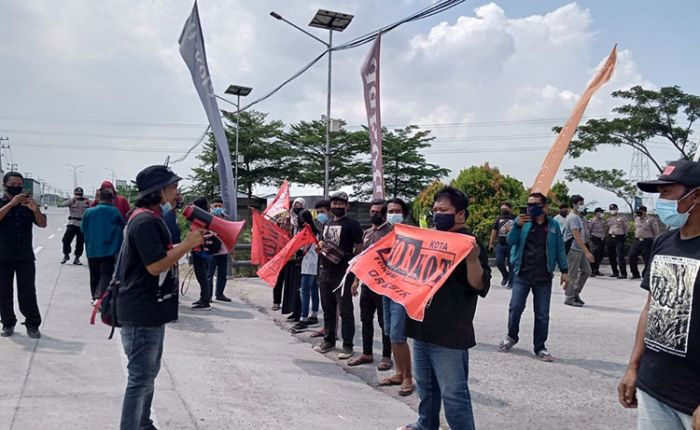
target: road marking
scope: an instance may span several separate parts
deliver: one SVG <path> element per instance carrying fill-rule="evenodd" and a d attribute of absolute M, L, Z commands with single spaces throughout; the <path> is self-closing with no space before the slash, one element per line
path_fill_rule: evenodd
<path fill-rule="evenodd" d="M 62 226 L 61 228 L 59 228 L 58 227 L 57 232 L 61 232 L 63 230 Z"/>
<path fill-rule="evenodd" d="M 51 234 L 48 238 L 49 240 L 54 238 L 56 236 L 55 234 Z"/>
<path fill-rule="evenodd" d="M 34 248 L 34 253 L 37 254 L 44 248 L 41 246 L 40 246 L 38 247 L 35 249 Z"/>

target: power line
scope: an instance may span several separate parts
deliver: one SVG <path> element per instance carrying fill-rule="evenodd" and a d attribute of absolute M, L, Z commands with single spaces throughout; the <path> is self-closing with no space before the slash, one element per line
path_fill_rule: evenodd
<path fill-rule="evenodd" d="M 206 124 L 182 123 L 152 122 L 126 121 L 91 120 L 87 119 L 66 119 L 44 118 L 32 118 L 9 116 L 0 115 L 0 120 L 7 120 L 23 122 L 58 123 L 63 124 L 67 123 L 91 125 L 110 125 L 128 127 L 143 127 L 166 128 L 198 128 L 206 127 Z"/>

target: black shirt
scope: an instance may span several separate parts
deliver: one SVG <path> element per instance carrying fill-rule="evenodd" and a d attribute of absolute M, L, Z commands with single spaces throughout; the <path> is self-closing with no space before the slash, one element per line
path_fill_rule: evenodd
<path fill-rule="evenodd" d="M 345 270 L 350 260 L 354 255 L 354 250 L 355 246 L 363 243 L 363 231 L 359 222 L 347 217 L 337 220 L 333 220 L 325 225 L 323 231 L 323 240 L 326 244 L 329 251 L 325 255 L 321 253 L 321 264 L 324 269 L 331 270 Z M 340 259 L 337 263 L 328 258 L 328 253 L 333 253 Z"/>
<path fill-rule="evenodd" d="M 698 275 L 700 268 L 700 237 L 686 240 L 681 240 L 679 229 L 661 235 L 655 242 L 652 252 L 650 267 L 640 287 L 649 291 L 651 298 L 644 341 L 645 345 L 637 380 L 638 387 L 653 397 L 679 411 L 691 416 L 700 403 L 700 279 Z"/>
<path fill-rule="evenodd" d="M 452 349 L 468 349 L 476 345 L 473 324 L 473 319 L 475 314 L 478 295 L 485 297 L 490 287 L 491 271 L 488 262 L 488 252 L 477 238 L 476 243 L 480 250 L 479 258 L 480 264 L 483 269 L 483 290 L 476 290 L 469 285 L 467 277 L 467 264 L 466 260 L 458 264 L 458 265 L 443 285 L 435 294 L 425 310 L 424 320 L 420 322 L 414 320 L 409 317 L 406 323 L 406 334 L 413 339 Z M 476 237 L 465 228 L 456 232 Z"/>
<path fill-rule="evenodd" d="M 512 213 L 507 215 L 499 215 L 496 219 L 491 229 L 497 231 L 498 239 L 498 245 L 507 245 L 507 236 L 508 234 L 507 227 L 512 224 L 515 217 Z"/>
<path fill-rule="evenodd" d="M 34 214 L 28 207 L 21 205 L 17 205 L 12 208 L 0 222 L 0 261 L 31 261 L 35 260 L 33 248 L 33 240 L 32 227 L 35 222 L 35 218 Z M 0 208 L 10 203 L 11 199 L 8 195 L 3 195 L 0 199 Z"/>
<path fill-rule="evenodd" d="M 162 218 L 157 214 L 148 212 L 133 215 L 127 225 L 124 251 L 121 264 L 121 281 L 117 302 L 117 313 L 120 324 L 135 326 L 157 326 L 178 319 L 178 284 L 177 265 L 159 276 L 152 276 L 145 267 L 166 257 L 168 250 L 172 246 L 170 234 Z"/>
<path fill-rule="evenodd" d="M 547 239 L 547 220 L 541 224 L 533 220 L 531 229 L 528 234 L 524 248 L 521 269 L 518 276 L 529 282 L 536 282 L 551 281 L 551 277 L 547 269 L 546 245 Z"/>

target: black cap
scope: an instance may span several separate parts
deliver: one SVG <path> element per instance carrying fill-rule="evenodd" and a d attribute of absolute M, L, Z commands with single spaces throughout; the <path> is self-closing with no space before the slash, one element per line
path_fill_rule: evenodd
<path fill-rule="evenodd" d="M 154 165 L 146 168 L 139 172 L 136 178 L 136 185 L 139 192 L 136 198 L 141 198 L 151 193 L 162 189 L 181 180 L 171 169 L 166 166 L 160 165 Z"/>
<path fill-rule="evenodd" d="M 598 208 L 595 208 L 594 213 L 604 213 L 604 209 L 600 207 L 596 207 Z"/>
<path fill-rule="evenodd" d="M 640 190 L 650 193 L 659 193 L 658 186 L 663 185 L 680 184 L 688 186 L 692 188 L 700 187 L 700 162 L 685 160 L 678 160 L 669 163 L 657 180 L 646 181 L 638 182 L 637 184 Z"/>
<path fill-rule="evenodd" d="M 637 211 L 645 211 L 645 212 L 647 211 L 647 207 L 643 205 L 642 205 L 638 207 Z"/>
<path fill-rule="evenodd" d="M 83 194 L 84 192 L 83 188 L 81 187 L 76 187 L 74 190 L 74 194 L 79 194 L 77 193 Z"/>
<path fill-rule="evenodd" d="M 609 205 L 609 210 L 619 210 L 618 205 L 613 203 Z"/>

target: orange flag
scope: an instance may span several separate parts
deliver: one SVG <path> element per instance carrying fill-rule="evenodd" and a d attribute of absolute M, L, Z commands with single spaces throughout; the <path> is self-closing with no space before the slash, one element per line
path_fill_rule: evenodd
<path fill-rule="evenodd" d="M 461 234 L 431 230 L 399 224 L 395 226 L 394 231 L 381 239 L 357 257 L 351 262 L 349 270 L 374 292 L 383 295 L 404 306 L 411 319 L 423 321 L 426 305 L 444 283 L 457 265 L 463 261 L 476 244 L 475 238 Z"/>
<path fill-rule="evenodd" d="M 281 251 L 290 240 L 290 236 L 288 232 L 273 222 L 268 219 L 258 211 L 253 208 L 253 214 L 252 221 L 253 221 L 251 245 L 251 263 L 257 265 L 262 265 L 266 263 Z"/>
<path fill-rule="evenodd" d="M 571 140 L 579 124 L 587 106 L 594 93 L 610 79 L 615 68 L 616 60 L 616 44 L 602 67 L 586 89 L 576 105 L 573 112 L 560 132 L 544 161 L 532 187 L 532 192 L 539 192 L 546 195 L 549 191 L 562 162 L 567 151 Z"/>
<path fill-rule="evenodd" d="M 258 269 L 257 273 L 259 277 L 269 284 L 272 288 L 275 286 L 278 277 L 284 266 L 294 253 L 303 247 L 317 242 L 317 240 L 308 224 L 302 231 L 298 233 L 286 244 L 284 248 L 269 261 Z"/>
<path fill-rule="evenodd" d="M 289 210 L 290 206 L 289 184 L 287 180 L 285 179 L 280 188 L 276 196 L 269 206 L 268 205 L 263 214 L 269 218 L 273 218 L 281 213 Z"/>

